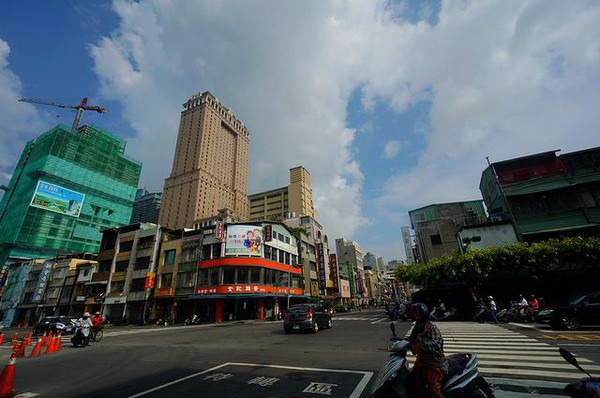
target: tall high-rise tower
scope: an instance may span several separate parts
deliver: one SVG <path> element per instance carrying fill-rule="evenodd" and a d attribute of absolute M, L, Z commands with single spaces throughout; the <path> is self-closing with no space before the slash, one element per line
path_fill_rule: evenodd
<path fill-rule="evenodd" d="M 171 175 L 165 181 L 159 223 L 163 226 L 171 228 L 193 227 L 194 220 L 216 215 L 220 209 L 228 208 L 234 211 L 235 215 L 241 219 L 248 219 L 248 199 L 247 195 L 248 161 L 250 142 L 250 133 L 228 108 L 209 92 L 193 95 L 183 106 Z"/>

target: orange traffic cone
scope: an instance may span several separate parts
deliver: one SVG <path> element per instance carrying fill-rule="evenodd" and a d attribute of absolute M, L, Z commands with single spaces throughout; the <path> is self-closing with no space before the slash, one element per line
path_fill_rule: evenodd
<path fill-rule="evenodd" d="M 42 346 L 46 346 L 47 344 L 46 345 L 47 339 L 47 333 L 46 331 L 42 337 Z"/>
<path fill-rule="evenodd" d="M 55 349 L 55 353 L 57 351 L 60 351 L 61 343 L 61 333 L 59 333 L 58 336 L 56 345 Z"/>
<path fill-rule="evenodd" d="M 22 343 L 18 345 L 13 348 L 14 353 L 16 354 L 16 358 L 20 358 L 25 357 L 25 349 L 26 345 L 24 342 L 20 342 Z"/>
<path fill-rule="evenodd" d="M 47 348 L 49 346 L 51 341 L 52 341 L 53 334 L 50 332 L 47 337 L 44 344 Z"/>
<path fill-rule="evenodd" d="M 38 341 L 35 346 L 30 355 L 30 358 L 33 358 L 38 356 L 41 354 L 43 342 L 42 343 L 42 338 L 39 338 Z"/>
<path fill-rule="evenodd" d="M 10 397 L 14 394 L 13 387 L 15 371 L 16 355 L 17 354 L 13 353 L 10 358 L 8 363 L 0 375 L 0 398 Z"/>
<path fill-rule="evenodd" d="M 0 335 L 0 345 L 3 343 L 4 335 L 3 331 Z"/>
<path fill-rule="evenodd" d="M 18 344 L 18 333 L 15 333 L 15 334 L 11 342 L 11 343 L 13 346 L 17 344 Z"/>
<path fill-rule="evenodd" d="M 55 352 L 55 344 L 56 336 L 53 336 L 52 339 L 49 339 L 49 343 L 45 352 L 45 354 L 51 354 Z"/>

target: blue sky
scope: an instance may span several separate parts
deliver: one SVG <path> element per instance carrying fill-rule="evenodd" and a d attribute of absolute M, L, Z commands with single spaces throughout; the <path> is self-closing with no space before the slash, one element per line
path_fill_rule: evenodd
<path fill-rule="evenodd" d="M 17 98 L 30 97 L 77 103 L 86 95 L 92 104 L 108 108 L 105 115 L 87 113 L 83 118 L 129 140 L 129 154 L 145 162 L 140 185 L 159 191 L 170 170 L 181 104 L 193 93 L 210 90 L 232 109 L 252 132 L 249 192 L 281 186 L 288 181 L 287 169 L 301 164 L 311 170 L 319 218 L 334 237 L 355 238 L 365 250 L 371 250 L 389 260 L 404 257 L 399 228 L 408 222 L 407 210 L 436 202 L 479 198 L 477 187 L 486 156 L 502 159 L 550 149 L 576 150 L 599 144 L 596 129 L 599 117 L 594 110 L 600 95 L 594 88 L 600 83 L 600 29 L 593 20 L 600 15 L 600 6 L 592 2 L 560 3 L 508 1 L 471 2 L 461 1 L 295 2 L 272 1 L 263 5 L 265 12 L 255 15 L 256 6 L 249 2 L 119 1 L 7 2 L 0 13 L 0 118 L 7 126 L 0 138 L 0 183 L 7 182 L 25 140 L 60 122 L 70 125 L 75 114 L 67 110 L 17 103 Z"/>

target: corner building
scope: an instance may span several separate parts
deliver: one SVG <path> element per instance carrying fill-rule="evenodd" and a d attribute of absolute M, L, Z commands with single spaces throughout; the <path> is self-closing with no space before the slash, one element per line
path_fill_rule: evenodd
<path fill-rule="evenodd" d="M 250 133 L 241 121 L 215 97 L 209 92 L 193 95 L 183 106 L 171 175 L 165 181 L 161 210 L 159 220 L 160 225 L 174 229 L 192 227 L 195 220 L 217 215 L 219 209 L 230 208 L 239 218 L 248 219 L 248 209 L 247 185 L 248 177 L 248 160 L 250 144 Z"/>

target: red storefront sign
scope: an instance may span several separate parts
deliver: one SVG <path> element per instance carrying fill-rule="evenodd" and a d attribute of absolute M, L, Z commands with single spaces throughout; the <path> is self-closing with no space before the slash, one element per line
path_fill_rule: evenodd
<path fill-rule="evenodd" d="M 224 285 L 222 286 L 199 287 L 195 289 L 195 294 L 198 295 L 227 294 L 263 294 L 268 293 L 298 295 L 303 295 L 303 290 L 299 288 L 293 288 L 274 286 L 252 285 Z"/>
<path fill-rule="evenodd" d="M 145 285 L 145 289 L 151 289 L 154 287 L 155 283 L 155 273 L 153 272 L 149 272 L 146 274 Z"/>

